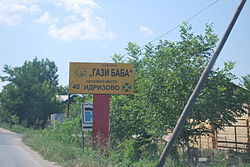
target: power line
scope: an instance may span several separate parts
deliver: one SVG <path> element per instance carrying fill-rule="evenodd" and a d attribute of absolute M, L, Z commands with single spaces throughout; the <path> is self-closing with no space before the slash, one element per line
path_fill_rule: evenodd
<path fill-rule="evenodd" d="M 210 4 L 195 14 L 190 17 L 186 20 L 183 22 L 187 22 L 199 15 L 212 6 L 218 2 L 220 0 L 216 0 Z M 182 25 L 182 23 L 174 27 L 165 33 L 159 36 L 151 41 L 149 42 L 151 43 L 161 38 L 169 33 L 173 31 Z"/>
<path fill-rule="evenodd" d="M 190 17 L 186 20 L 183 22 L 187 22 L 191 20 L 205 11 L 209 8 L 211 7 L 219 1 L 220 0 L 216 0 L 214 1 L 210 4 L 204 8 L 202 9 L 198 12 Z M 182 25 L 183 21 L 181 24 L 179 24 L 171 29 L 165 33 L 157 37 L 149 42 L 150 43 L 152 43 L 166 35 L 170 33 Z M 128 54 L 126 53 L 124 54 L 122 55 L 124 55 Z"/>

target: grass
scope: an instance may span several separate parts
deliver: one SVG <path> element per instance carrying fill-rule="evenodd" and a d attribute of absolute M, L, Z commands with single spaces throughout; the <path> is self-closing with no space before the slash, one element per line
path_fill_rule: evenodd
<path fill-rule="evenodd" d="M 92 149 L 86 148 L 83 152 L 82 148 L 74 146 L 75 145 L 65 144 L 58 141 L 49 140 L 42 135 L 39 131 L 35 131 L 32 133 L 30 133 L 24 136 L 23 141 L 26 145 L 30 146 L 33 149 L 38 152 L 46 159 L 52 161 L 59 162 L 60 165 L 68 167 L 68 166 L 87 167 L 99 167 L 109 166 L 112 164 L 109 160 L 108 158 L 102 157 L 98 152 L 94 152 Z"/>
<path fill-rule="evenodd" d="M 112 166 L 119 167 L 152 167 L 156 166 L 156 160 L 150 160 L 152 161 L 146 159 L 135 162 L 132 162 L 127 159 L 122 159 L 120 154 L 112 151 L 109 154 L 109 156 L 105 156 L 98 152 L 94 151 L 90 148 L 85 148 L 84 152 L 80 147 L 74 146 L 76 145 L 64 144 L 58 141 L 48 140 L 43 136 L 41 132 L 35 131 L 27 134 L 24 138 L 23 141 L 32 148 L 37 151 L 46 159 L 52 161 L 59 162 L 60 166 L 71 167 L 114 167 Z M 217 157 L 217 161 L 212 164 L 208 164 L 207 166 L 212 167 L 225 167 L 229 166 L 226 159 L 224 154 L 218 153 Z M 178 164 L 172 160 L 168 159 L 165 166 L 170 167 L 184 167 L 188 166 L 188 163 L 180 163 Z M 237 167 L 246 167 L 250 166 L 249 164 L 245 163 L 240 163 L 240 162 L 232 166 Z"/>
<path fill-rule="evenodd" d="M 156 166 L 156 160 L 148 160 L 147 158 L 137 161 L 132 161 L 121 154 L 121 150 L 110 150 L 104 154 L 94 150 L 89 146 L 83 150 L 79 144 L 69 142 L 65 144 L 65 141 L 58 140 L 54 140 L 53 136 L 49 130 L 35 130 L 23 127 L 18 125 L 10 127 L 9 125 L 5 124 L 1 124 L 0 127 L 19 133 L 25 134 L 22 141 L 40 154 L 46 159 L 50 161 L 58 162 L 59 165 L 66 167 L 128 167 L 152 167 Z M 212 153 L 218 158 L 215 162 L 205 165 L 211 167 L 225 167 L 230 166 L 224 155 L 220 151 L 217 155 L 217 151 Z M 167 159 L 165 166 L 172 167 L 180 167 L 191 166 L 187 162 L 177 163 L 170 159 Z M 239 167 L 249 167 L 250 165 L 249 163 L 239 161 L 232 166 Z M 238 158 L 241 156 L 237 155 L 234 157 Z"/>
<path fill-rule="evenodd" d="M 9 124 L 5 123 L 1 123 L 0 126 L 1 127 L 5 129 L 9 130 L 13 132 L 25 134 L 30 132 L 33 131 L 32 129 L 23 127 L 24 126 L 18 125 L 14 125 L 10 126 Z"/>
<path fill-rule="evenodd" d="M 97 151 L 95 151 L 91 148 L 87 147 L 84 150 L 80 147 L 73 144 L 66 144 L 59 141 L 54 140 L 50 140 L 42 134 L 43 132 L 37 130 L 26 134 L 23 139 L 23 142 L 34 150 L 38 152 L 46 159 L 50 161 L 59 162 L 58 164 L 65 167 L 114 167 L 125 167 L 129 166 L 134 167 L 151 167 L 155 166 L 155 161 L 141 161 L 133 163 L 123 159 L 121 160 L 119 153 L 110 151 L 110 152 L 103 154 Z"/>

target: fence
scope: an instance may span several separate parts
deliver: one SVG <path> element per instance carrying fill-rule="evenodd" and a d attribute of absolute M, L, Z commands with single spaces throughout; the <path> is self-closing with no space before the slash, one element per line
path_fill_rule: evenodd
<path fill-rule="evenodd" d="M 232 150 L 238 152 L 245 152 L 250 153 L 250 114 L 247 114 L 240 118 L 236 118 L 237 122 L 231 126 L 225 126 L 224 130 L 223 131 L 221 130 L 214 134 L 210 136 L 199 136 L 198 139 L 197 143 L 192 146 L 200 148 L 217 149 L 221 149 Z"/>

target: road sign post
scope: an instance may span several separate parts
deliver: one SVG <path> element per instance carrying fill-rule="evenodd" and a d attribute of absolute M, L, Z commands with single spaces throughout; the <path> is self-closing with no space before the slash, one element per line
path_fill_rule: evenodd
<path fill-rule="evenodd" d="M 92 141 L 94 149 L 103 148 L 108 145 L 109 139 L 109 98 L 110 94 L 124 94 L 128 95 L 130 94 L 134 94 L 134 68 L 133 64 L 121 63 L 81 63 L 72 62 L 70 65 L 69 88 L 69 94 L 94 94 L 93 99 L 93 120 Z M 88 120 L 82 120 L 86 122 Z M 89 116 L 86 115 L 85 118 Z M 91 113 L 84 113 L 87 114 Z"/>
<path fill-rule="evenodd" d="M 82 103 L 82 107 L 81 105 L 82 111 L 82 130 L 84 131 L 88 130 L 92 130 L 93 125 L 93 121 L 92 117 L 93 113 L 92 114 L 93 110 L 93 104 L 91 103 Z"/>
<path fill-rule="evenodd" d="M 109 95 L 94 95 L 93 98 L 93 108 L 94 112 L 93 117 L 93 130 L 92 134 L 93 148 L 95 149 L 104 148 L 108 145 L 109 141 L 109 106 L 110 102 Z"/>

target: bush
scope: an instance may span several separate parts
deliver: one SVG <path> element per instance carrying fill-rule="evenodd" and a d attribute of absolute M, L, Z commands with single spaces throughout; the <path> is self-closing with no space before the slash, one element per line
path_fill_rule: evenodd
<path fill-rule="evenodd" d="M 41 134 L 45 137 L 51 140 L 59 141 L 65 144 L 71 144 L 78 145 L 79 143 L 79 136 L 81 133 L 80 123 L 78 118 L 72 118 L 74 119 L 69 119 L 59 124 L 60 123 L 57 123 L 53 126 L 51 126 L 41 131 Z"/>

